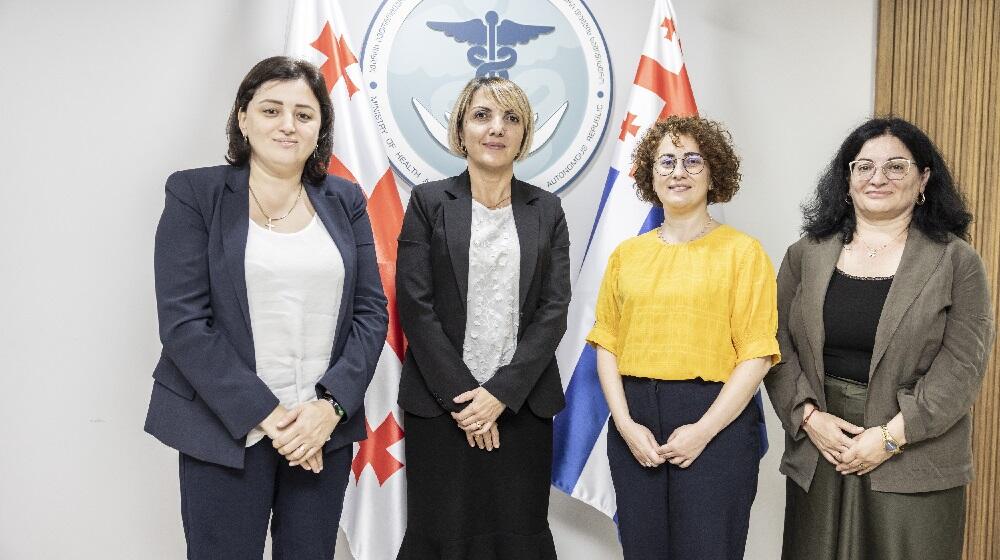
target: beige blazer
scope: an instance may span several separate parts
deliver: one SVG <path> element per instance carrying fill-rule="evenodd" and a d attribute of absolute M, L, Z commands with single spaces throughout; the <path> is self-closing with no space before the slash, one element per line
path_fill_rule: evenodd
<path fill-rule="evenodd" d="M 901 260 L 890 289 L 877 328 L 870 372 L 864 427 L 881 426 L 902 410 L 908 444 L 902 454 L 891 458 L 869 474 L 873 491 L 910 493 L 940 490 L 967 484 L 972 478 L 970 410 L 978 393 L 995 335 L 987 278 L 982 260 L 968 243 L 950 234 L 947 243 L 937 243 L 911 226 Z M 786 433 L 785 449 L 779 470 L 808 491 L 820 454 L 800 427 L 806 400 L 813 400 L 820 410 L 826 410 L 823 355 L 824 339 L 823 308 L 827 288 L 843 244 L 838 235 L 819 241 L 803 238 L 788 248 L 778 274 L 779 341 L 782 359 L 765 378 L 767 392 Z"/>

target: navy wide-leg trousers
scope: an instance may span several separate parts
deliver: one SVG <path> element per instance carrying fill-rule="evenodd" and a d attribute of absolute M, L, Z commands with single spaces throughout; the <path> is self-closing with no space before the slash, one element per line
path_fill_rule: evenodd
<path fill-rule="evenodd" d="M 756 493 L 760 444 L 758 426 L 760 411 L 752 400 L 735 420 L 715 437 L 696 460 L 685 470 L 667 463 L 657 467 L 645 468 L 636 461 L 611 420 L 608 430 L 608 457 L 617 498 L 617 511 L 620 536 L 625 560 L 743 560 L 751 506 Z M 721 391 L 722 384 L 698 380 L 680 381 L 665 381 L 623 376 L 623 385 L 631 416 L 637 422 L 649 428 L 658 442 L 662 445 L 676 428 L 699 420 Z"/>
<path fill-rule="evenodd" d="M 245 560 L 262 558 L 269 520 L 271 525 L 273 560 L 329 560 L 333 558 L 352 455 L 351 445 L 324 453 L 324 469 L 317 474 L 289 465 L 266 438 L 246 450 L 245 469 L 236 469 L 202 461 L 181 453 L 179 463 L 182 516 L 189 560 Z"/>

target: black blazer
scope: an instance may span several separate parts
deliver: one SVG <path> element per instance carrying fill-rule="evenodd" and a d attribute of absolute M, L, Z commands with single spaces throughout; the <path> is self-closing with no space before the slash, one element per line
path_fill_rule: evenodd
<path fill-rule="evenodd" d="M 398 403 L 405 410 L 420 417 L 435 417 L 447 411 L 457 412 L 466 406 L 453 403 L 453 397 L 480 386 L 461 359 L 465 332 L 472 203 L 470 179 L 467 170 L 462 175 L 414 187 L 399 236 L 396 284 L 398 313 L 408 344 L 401 375 Z M 512 179 L 511 204 L 520 246 L 520 315 L 516 349 L 510 364 L 500 368 L 483 386 L 516 414 L 526 402 L 537 417 L 552 417 L 566 405 L 554 352 L 566 329 L 570 289 L 569 234 L 559 197 L 516 179 Z"/>
<path fill-rule="evenodd" d="M 167 445 L 199 459 L 236 468 L 243 466 L 246 435 L 280 403 L 256 373 L 254 347 L 246 290 L 244 261 L 249 222 L 248 185 L 249 169 L 226 165 L 172 173 L 167 182 L 165 206 L 155 235 L 155 286 L 162 353 L 153 373 L 155 379 L 144 429 Z M 356 185 L 330 175 L 322 185 L 307 185 L 305 189 L 317 213 L 341 254 L 345 271 L 342 297 L 329 368 L 318 383 L 317 392 L 329 391 L 347 412 L 324 449 L 330 450 L 365 438 L 364 396 L 384 344 L 388 317 L 364 195 Z"/>

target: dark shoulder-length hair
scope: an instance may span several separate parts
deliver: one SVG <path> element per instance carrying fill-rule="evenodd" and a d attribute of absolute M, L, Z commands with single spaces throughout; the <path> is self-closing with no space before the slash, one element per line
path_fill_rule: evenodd
<path fill-rule="evenodd" d="M 912 224 L 931 239 L 942 243 L 947 241 L 949 233 L 968 240 L 968 228 L 973 218 L 941 154 L 929 137 L 917 126 L 901 118 L 889 116 L 871 119 L 859 126 L 847 136 L 821 177 L 811 200 L 802 206 L 804 217 L 803 232 L 815 241 L 839 234 L 845 243 L 852 241 L 856 222 L 854 206 L 848 202 L 850 178 L 849 165 L 867 141 L 885 135 L 890 135 L 900 140 L 911 152 L 916 163 L 914 173 L 930 169 L 930 176 L 924 191 L 925 201 L 913 209 Z"/>
<path fill-rule="evenodd" d="M 234 103 L 227 123 L 228 149 L 225 161 L 235 166 L 244 166 L 249 162 L 251 151 L 250 146 L 239 128 L 239 114 L 247 110 L 249 103 L 260 86 L 271 81 L 294 81 L 300 79 L 304 80 L 318 100 L 321 118 L 317 147 L 305 163 L 303 171 L 303 181 L 314 184 L 320 184 L 325 180 L 327 173 L 327 165 L 332 152 L 332 135 L 334 119 L 334 111 L 323 75 L 315 66 L 305 61 L 284 56 L 275 56 L 260 61 L 250 70 L 239 85 Z"/>

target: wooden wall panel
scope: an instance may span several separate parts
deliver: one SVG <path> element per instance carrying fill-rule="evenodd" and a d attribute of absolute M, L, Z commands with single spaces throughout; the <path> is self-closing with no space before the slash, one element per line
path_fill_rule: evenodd
<path fill-rule="evenodd" d="M 975 216 L 971 240 L 985 262 L 992 283 L 994 316 L 1000 308 L 1000 291 L 997 280 L 1000 275 L 1000 0 L 879 0 L 876 76 L 876 115 L 896 114 L 921 126 L 940 147 Z M 995 350 L 975 409 L 973 445 L 976 479 L 969 488 L 964 557 L 968 560 L 1000 560 L 1000 361 Z"/>

